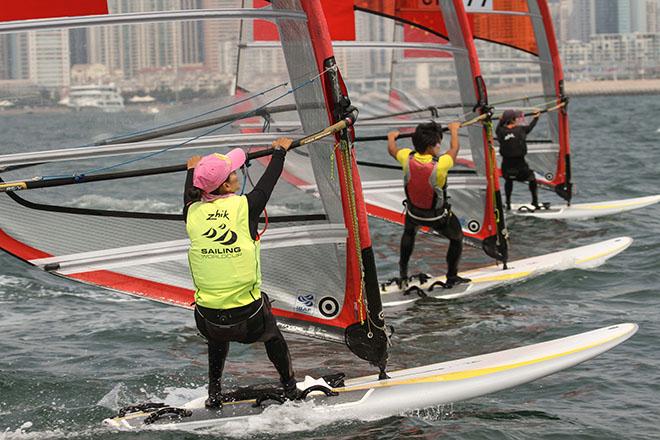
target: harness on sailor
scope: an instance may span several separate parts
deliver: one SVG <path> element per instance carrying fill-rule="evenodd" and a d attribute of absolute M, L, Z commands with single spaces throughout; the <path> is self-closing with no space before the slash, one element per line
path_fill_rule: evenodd
<path fill-rule="evenodd" d="M 411 180 L 411 162 L 414 156 L 415 152 L 412 150 L 407 159 L 404 176 L 404 190 L 407 198 L 403 201 L 406 215 L 416 220 L 426 222 L 435 222 L 447 218 L 450 213 L 451 206 L 448 202 L 449 197 L 447 194 L 447 182 L 440 188 L 436 185 L 437 175 L 438 158 L 434 156 L 432 160 L 434 164 L 429 177 L 428 182 L 431 186 L 433 193 L 431 208 L 422 208 L 413 204 L 409 189 L 409 184 Z"/>

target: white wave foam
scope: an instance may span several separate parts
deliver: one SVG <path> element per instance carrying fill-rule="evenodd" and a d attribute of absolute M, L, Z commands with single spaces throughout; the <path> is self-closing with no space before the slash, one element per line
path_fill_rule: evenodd
<path fill-rule="evenodd" d="M 332 424 L 349 424 L 345 413 L 334 412 L 318 407 L 312 402 L 289 402 L 279 405 L 273 405 L 265 409 L 262 414 L 237 421 L 224 423 L 221 427 L 201 430 L 197 432 L 217 434 L 238 438 L 245 438 L 260 434 L 277 435 L 316 430 L 320 427 Z"/>
<path fill-rule="evenodd" d="M 29 421 L 22 424 L 20 428 L 13 430 L 10 428 L 6 428 L 4 432 L 0 432 L 0 440 L 42 440 L 66 438 L 67 434 L 63 431 L 59 430 L 49 431 L 43 431 L 27 432 L 34 425 Z"/>
<path fill-rule="evenodd" d="M 323 406 L 316 405 L 313 401 L 303 402 L 294 402 L 288 401 L 281 405 L 272 405 L 267 408 L 259 415 L 243 418 L 239 421 L 222 422 L 217 427 L 194 429 L 196 433 L 204 433 L 240 438 L 250 437 L 261 434 L 278 435 L 304 431 L 316 430 L 320 427 L 332 424 L 348 424 L 359 418 L 351 418 L 350 411 L 335 411 Z M 190 401 L 206 395 L 206 385 L 193 389 L 172 387 L 164 389 L 167 393 L 165 403 L 171 406 L 181 406 Z M 359 420 L 377 420 L 384 417 L 376 415 L 368 418 L 360 417 Z"/>
<path fill-rule="evenodd" d="M 84 195 L 73 200 L 73 205 L 81 208 L 100 209 L 118 210 L 127 211 L 141 211 L 165 213 L 180 213 L 182 207 L 160 201 L 151 199 L 120 199 L 106 196 L 90 195 Z"/>
<path fill-rule="evenodd" d="M 15 287 L 19 286 L 24 284 L 24 279 L 8 275 L 0 275 L 0 286 Z"/>

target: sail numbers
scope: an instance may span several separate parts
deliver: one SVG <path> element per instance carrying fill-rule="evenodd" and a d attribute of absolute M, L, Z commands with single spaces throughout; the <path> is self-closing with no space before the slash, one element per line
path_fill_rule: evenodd
<path fill-rule="evenodd" d="M 474 12 L 493 11 L 493 0 L 463 0 L 465 7 L 466 11 L 470 12 Z M 418 0 L 418 5 L 419 9 L 439 8 L 439 0 Z"/>

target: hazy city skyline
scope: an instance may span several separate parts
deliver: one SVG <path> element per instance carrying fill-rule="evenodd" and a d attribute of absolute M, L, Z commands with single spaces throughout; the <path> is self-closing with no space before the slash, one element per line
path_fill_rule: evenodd
<path fill-rule="evenodd" d="M 162 87 L 173 88 L 210 89 L 235 83 L 267 81 L 277 77 L 286 78 L 286 68 L 278 51 L 270 49 L 240 49 L 241 66 L 250 66 L 238 72 L 239 41 L 248 42 L 252 40 L 252 26 L 237 21 L 201 20 L 188 22 L 171 22 L 32 32 L 0 36 L 0 85 L 20 85 L 53 89 L 67 89 L 71 84 L 116 83 L 124 90 L 154 90 Z M 568 80 L 610 79 L 660 77 L 660 10 L 657 0 L 549 0 L 565 69 Z M 354 50 L 337 48 L 334 53 L 348 80 L 365 80 L 386 83 L 398 57 L 392 50 Z M 109 0 L 110 13 L 127 13 L 143 11 L 204 8 L 209 9 L 235 8 L 241 6 L 241 0 Z M 396 36 L 394 23 L 378 17 L 357 13 L 357 39 L 365 41 L 390 41 Z M 438 66 L 398 66 L 402 83 L 410 79 L 419 80 L 421 71 L 433 72 L 435 84 L 441 84 L 450 73 L 439 60 Z M 498 81 L 515 74 L 530 83 L 538 80 L 537 68 L 530 66 L 513 70 L 484 61 L 483 68 Z M 503 46 L 479 45 L 484 60 L 491 58 L 511 59 L 513 63 L 526 55 Z"/>

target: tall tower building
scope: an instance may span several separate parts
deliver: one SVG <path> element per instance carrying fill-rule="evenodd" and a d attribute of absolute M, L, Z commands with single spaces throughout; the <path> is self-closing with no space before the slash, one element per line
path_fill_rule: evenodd
<path fill-rule="evenodd" d="M 595 34 L 611 34 L 619 32 L 619 0 L 596 0 L 594 11 L 595 15 Z"/>
<path fill-rule="evenodd" d="M 74 28 L 69 31 L 69 38 L 70 54 L 71 58 L 70 63 L 71 65 L 84 64 L 89 64 L 88 45 L 88 37 L 87 39 L 88 28 Z"/>
<path fill-rule="evenodd" d="M 67 87 L 70 82 L 70 63 L 69 40 L 68 30 L 56 29 L 55 30 L 35 31 L 28 33 L 28 53 L 29 79 L 37 85 L 49 88 Z"/>
<path fill-rule="evenodd" d="M 225 73 L 234 73 L 236 68 L 238 36 L 240 31 L 240 22 L 237 20 L 205 20 L 202 22 L 203 44 L 203 59 L 204 65 L 208 70 Z M 241 7 L 242 0 L 202 0 L 202 9 L 218 9 L 237 8 Z M 248 19 L 246 25 L 252 22 Z"/>
<path fill-rule="evenodd" d="M 572 0 L 572 17 L 569 27 L 570 31 L 568 39 L 589 42 L 591 35 L 595 33 L 596 29 L 595 16 L 595 0 Z"/>
<path fill-rule="evenodd" d="M 178 26 L 180 30 L 181 50 L 178 61 L 181 64 L 199 64 L 203 63 L 204 57 L 204 44 L 203 21 L 195 21 L 191 22 L 181 22 Z M 180 8 L 186 10 L 200 9 L 202 6 L 202 0 L 180 0 Z"/>
<path fill-rule="evenodd" d="M 647 0 L 619 0 L 618 7 L 618 11 L 619 33 L 633 33 L 637 32 L 642 33 L 647 33 Z"/>
<path fill-rule="evenodd" d="M 658 4 L 658 0 L 646 0 L 646 6 L 647 28 L 647 32 L 652 33 L 660 33 L 660 5 Z"/>
<path fill-rule="evenodd" d="M 29 79 L 28 40 L 28 33 L 19 33 L 13 34 L 0 35 L 0 79 L 6 80 L 19 79 Z"/>
<path fill-rule="evenodd" d="M 648 32 L 647 23 L 647 0 L 630 0 L 631 32 L 645 33 Z"/>

